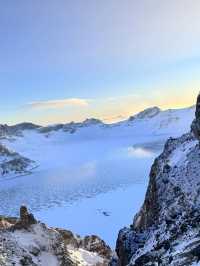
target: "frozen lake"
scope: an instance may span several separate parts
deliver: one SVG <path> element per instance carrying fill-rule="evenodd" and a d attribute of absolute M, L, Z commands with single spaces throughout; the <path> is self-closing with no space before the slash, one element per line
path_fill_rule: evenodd
<path fill-rule="evenodd" d="M 7 215 L 18 215 L 19 206 L 23 204 L 27 205 L 35 215 L 39 219 L 51 226 L 67 228 L 80 235 L 96 234 L 103 238 L 107 243 L 114 247 L 118 232 L 120 228 L 131 223 L 133 216 L 138 210 L 144 199 L 146 189 L 148 182 L 148 177 L 151 165 L 154 159 L 160 152 L 163 145 L 163 141 L 140 143 L 129 145 L 134 142 L 132 139 L 126 139 L 120 140 L 116 139 L 114 140 L 102 141 L 90 140 L 71 142 L 55 142 L 51 145 L 46 144 L 42 146 L 34 145 L 29 142 L 24 146 L 19 143 L 10 144 L 11 147 L 18 146 L 17 150 L 23 154 L 40 162 L 40 166 L 31 175 L 0 182 L 0 213 Z"/>

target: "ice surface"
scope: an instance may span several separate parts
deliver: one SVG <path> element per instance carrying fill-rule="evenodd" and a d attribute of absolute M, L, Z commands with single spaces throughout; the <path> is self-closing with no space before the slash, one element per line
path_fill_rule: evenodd
<path fill-rule="evenodd" d="M 117 139 L 106 141 L 85 141 L 78 143 L 60 143 L 49 145 L 36 145 L 29 153 L 33 159 L 40 158 L 40 167 L 36 169 L 32 175 L 9 180 L 1 182 L 0 197 L 0 213 L 8 215 L 18 215 L 18 209 L 21 204 L 25 204 L 35 213 L 37 217 L 51 226 L 64 227 L 82 235 L 93 234 L 97 234 L 114 247 L 117 236 L 118 230 L 123 226 L 131 223 L 132 216 L 143 202 L 147 182 L 149 169 L 154 158 L 158 153 L 158 149 L 154 149 L 154 143 L 146 148 L 139 144 L 135 145 L 129 145 L 134 143 L 134 139 L 131 138 L 122 140 Z M 23 152 L 23 147 L 21 143 L 16 142 L 9 145 L 18 145 L 21 152 L 28 153 L 26 149 Z M 130 204 L 130 199 L 134 203 Z"/>

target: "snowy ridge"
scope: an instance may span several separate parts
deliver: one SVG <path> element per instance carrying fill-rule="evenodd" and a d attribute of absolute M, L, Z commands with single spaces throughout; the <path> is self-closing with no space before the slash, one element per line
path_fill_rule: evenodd
<path fill-rule="evenodd" d="M 132 138 L 134 143 L 152 141 L 150 142 L 164 141 L 171 136 L 175 137 L 187 132 L 194 117 L 194 113 L 195 111 L 193 107 L 182 109 L 161 111 L 158 107 L 154 107 L 145 110 L 131 118 L 125 121 L 113 124 L 105 124 L 101 121 L 97 119 L 87 119 L 81 123 L 75 123 L 59 124 L 43 127 L 29 123 L 24 123 L 13 126 L 2 125 L 0 128 L 1 142 L 3 144 L 9 149 L 16 151 L 19 155 L 15 154 L 14 162 L 4 158 L 0 153 L 0 161 L 4 160 L 4 165 L 0 168 L 5 168 L 5 170 L 1 170 L 1 176 L 4 176 L 12 172 L 14 174 L 20 174 L 27 173 L 37 165 L 43 167 L 57 164 L 58 154 L 60 158 L 67 155 L 64 154 L 70 152 L 69 148 L 71 144 L 80 145 L 87 141 L 95 141 L 99 143 L 103 141 L 111 141 L 115 140 L 119 142 L 123 139 Z M 44 157 L 44 154 L 49 155 Z"/>
<path fill-rule="evenodd" d="M 79 123 L 77 122 L 72 122 L 64 124 L 59 124 L 44 126 L 43 127 L 29 123 L 24 123 L 18 124 L 14 126 L 0 125 L 0 137 L 5 138 L 12 137 L 10 136 L 16 137 L 23 136 L 27 132 L 33 131 L 35 132 L 42 133 L 49 137 L 53 134 L 55 135 L 58 132 L 62 132 L 72 134 L 76 133 L 83 134 L 83 136 L 90 134 L 94 137 L 107 136 L 111 135 L 118 136 L 122 136 L 128 134 L 141 135 L 164 134 L 168 135 L 172 134 L 174 137 L 175 131 L 177 136 L 184 133 L 188 131 L 189 128 L 194 117 L 195 108 L 191 107 L 182 109 L 171 109 L 163 111 L 157 107 L 153 107 L 145 110 L 131 117 L 127 120 L 120 122 L 112 124 L 104 124 L 101 120 L 93 118 L 89 119 Z"/>
<path fill-rule="evenodd" d="M 157 107 L 152 107 L 148 108 L 141 112 L 135 115 L 130 117 L 129 120 L 131 121 L 136 119 L 140 119 L 151 118 L 157 115 L 161 112 L 161 109 Z"/>

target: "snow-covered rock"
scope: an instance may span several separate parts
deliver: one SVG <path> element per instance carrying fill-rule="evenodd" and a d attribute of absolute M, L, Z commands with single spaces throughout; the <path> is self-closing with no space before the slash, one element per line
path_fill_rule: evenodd
<path fill-rule="evenodd" d="M 199 143 L 192 132 L 190 132 L 178 138 L 170 138 L 166 143 L 163 152 L 155 161 L 151 169 L 149 183 L 144 203 L 140 211 L 134 218 L 133 224 L 128 228 L 122 229 L 119 233 L 116 248 L 118 259 L 114 257 L 110 265 L 118 265 L 123 266 L 127 265 L 138 266 L 167 266 L 169 265 L 176 266 L 199 265 L 200 257 L 200 175 L 200 152 Z M 196 116 L 192 129 L 197 122 L 197 125 L 200 118 L 199 108 L 200 98 L 198 96 Z"/>
<path fill-rule="evenodd" d="M 52 125 L 41 127 L 37 130 L 41 133 L 48 133 L 53 131 L 57 131 L 63 128 L 65 126 L 62 124 L 55 124 L 57 125 Z"/>
<path fill-rule="evenodd" d="M 17 124 L 12 126 L 4 125 L 0 125 L 0 138 L 5 138 L 17 136 L 23 136 L 23 134 L 22 134 L 24 130 L 34 130 L 40 127 L 41 126 L 36 125 L 32 123 L 25 122 L 23 123 Z"/>
<path fill-rule="evenodd" d="M 103 122 L 100 120 L 93 118 L 89 119 L 87 119 L 82 122 L 72 122 L 64 124 L 58 124 L 41 127 L 37 130 L 41 133 L 49 133 L 55 131 L 63 130 L 64 132 L 68 132 L 72 134 L 76 132 L 77 130 L 85 127 L 89 127 L 99 125 L 103 125 Z"/>
<path fill-rule="evenodd" d="M 32 214 L 29 214 L 25 206 L 22 206 L 20 212 L 20 219 L 14 218 L 0 217 L 0 266 L 12 266 L 14 265 L 19 266 L 23 265 L 32 266 L 93 266 L 107 266 L 112 254 L 111 249 L 107 246 L 103 240 L 95 236 L 87 237 L 83 239 L 66 230 L 53 228 L 49 228 L 44 224 L 36 220 Z"/>
<path fill-rule="evenodd" d="M 140 119 L 151 118 L 157 115 L 161 112 L 161 109 L 157 107 L 151 107 L 144 110 L 145 111 L 139 112 L 139 113 L 135 115 L 130 117 L 129 120 L 131 121 L 136 119 Z"/>
<path fill-rule="evenodd" d="M 27 158 L 22 156 L 18 153 L 11 150 L 5 147 L 4 145 L 0 144 L 0 178 L 13 177 L 13 176 L 26 174 L 31 172 L 32 169 L 36 167 L 36 163 L 33 161 Z"/>

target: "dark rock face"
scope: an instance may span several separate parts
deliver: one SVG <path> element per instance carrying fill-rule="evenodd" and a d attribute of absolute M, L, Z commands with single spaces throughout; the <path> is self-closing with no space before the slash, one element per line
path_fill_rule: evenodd
<path fill-rule="evenodd" d="M 135 230 L 138 231 L 146 229 L 151 226 L 158 220 L 159 214 L 159 204 L 157 192 L 157 186 L 155 178 L 159 172 L 159 165 L 156 159 L 151 169 L 150 176 L 149 186 L 148 187 L 144 203 L 142 208 L 139 214 L 134 218 L 134 222 L 133 225 Z"/>
<path fill-rule="evenodd" d="M 36 125 L 32 123 L 25 122 L 23 123 L 17 124 L 12 126 L 4 125 L 0 125 L 0 138 L 2 138 L 10 136 L 22 136 L 22 132 L 25 130 L 32 130 L 36 129 L 40 127 L 39 125 Z"/>
<path fill-rule="evenodd" d="M 57 229 L 59 228 L 55 229 L 60 233 L 64 241 L 67 246 L 70 245 L 76 248 L 81 248 L 90 252 L 96 253 L 105 258 L 108 260 L 110 260 L 112 256 L 112 251 L 110 247 L 101 239 L 97 236 L 96 235 L 88 236 L 81 238 L 80 236 L 74 235 L 71 231 L 63 229 Z"/>
<path fill-rule="evenodd" d="M 10 174 L 14 174 L 14 175 L 30 173 L 31 169 L 35 167 L 36 167 L 36 163 L 33 161 L 27 158 L 22 156 L 16 152 L 10 150 L 0 143 L 0 157 L 2 157 L 2 159 L 0 163 L 0 177 L 4 177 Z"/>
<path fill-rule="evenodd" d="M 20 217 L 18 221 L 17 219 L 17 221 L 12 228 L 14 230 L 27 229 L 32 225 L 37 223 L 36 219 L 34 218 L 33 214 L 29 213 L 26 206 L 21 206 L 20 211 Z"/>
<path fill-rule="evenodd" d="M 91 252 L 97 253 L 101 256 L 107 258 L 109 260 L 110 260 L 112 255 L 112 251 L 108 245 L 101 239 L 97 236 L 93 235 L 91 236 L 87 236 L 81 241 L 80 246 L 85 249 Z"/>
<path fill-rule="evenodd" d="M 63 240 L 67 246 L 70 245 L 76 248 L 79 248 L 81 239 L 79 236 L 75 236 L 71 231 L 64 229 L 56 228 L 56 229 L 60 234 L 62 236 Z"/>
<path fill-rule="evenodd" d="M 192 241 L 195 237 L 200 240 L 198 229 L 199 223 L 195 222 L 200 218 L 200 212 L 197 207 L 200 201 L 200 184 L 199 180 L 200 160 L 200 152 L 197 143 L 191 134 L 187 134 L 178 139 L 169 139 L 165 146 L 163 153 L 156 159 L 151 169 L 149 185 L 147 191 L 144 203 L 140 211 L 135 217 L 133 223 L 130 228 L 126 228 L 121 230 L 118 237 L 116 249 L 119 259 L 118 263 L 120 266 L 131 265 L 138 265 L 142 266 L 153 265 L 174 265 L 179 266 L 186 265 L 190 265 L 195 261 L 195 257 L 190 256 L 190 263 L 186 264 L 188 259 L 184 253 L 179 257 L 172 252 L 168 254 L 168 250 L 175 250 L 179 242 L 186 242 L 187 247 L 187 240 L 184 238 L 189 234 L 193 235 L 188 241 Z M 184 164 L 177 165 L 173 160 L 176 156 L 176 152 L 181 153 L 185 156 Z"/>
<path fill-rule="evenodd" d="M 10 131 L 9 132 L 9 127 L 6 125 L 0 125 L 0 137 L 4 137 L 8 135 L 9 135 Z"/>
<path fill-rule="evenodd" d="M 200 95 L 199 93 L 197 100 L 196 107 L 195 118 L 191 126 L 191 129 L 195 137 L 200 141 Z"/>
<path fill-rule="evenodd" d="M 9 173 L 9 172 L 13 172 L 17 174 L 23 173 L 25 172 L 27 167 L 32 163 L 34 162 L 30 160 L 30 159 L 22 157 L 18 157 L 20 158 L 15 158 L 8 161 L 0 164 L 0 168 L 2 169 L 2 174 L 3 176 Z"/>

